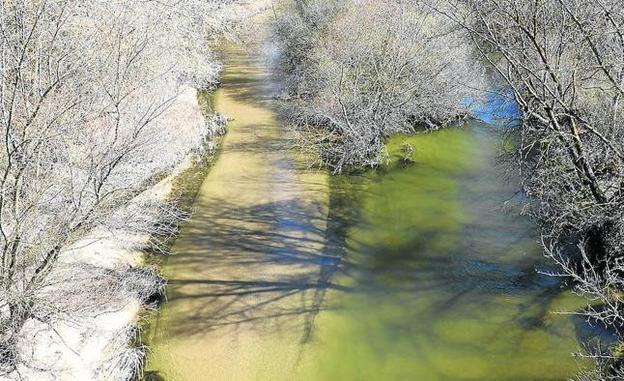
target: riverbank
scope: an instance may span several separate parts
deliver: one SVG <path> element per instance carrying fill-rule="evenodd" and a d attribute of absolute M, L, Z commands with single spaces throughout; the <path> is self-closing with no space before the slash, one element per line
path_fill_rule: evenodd
<path fill-rule="evenodd" d="M 148 233 L 115 231 L 97 228 L 61 252 L 58 264 L 49 276 L 56 280 L 43 294 L 61 293 L 73 299 L 73 307 L 87 313 L 53 321 L 28 320 L 22 330 L 17 354 L 27 366 L 21 366 L 6 379 L 67 380 L 122 380 L 135 378 L 140 371 L 145 355 L 145 347 L 135 345 L 142 312 L 152 303 L 155 295 L 163 292 L 165 282 L 154 268 L 147 265 L 146 252 L 154 248 L 154 237 Z M 183 201 L 177 184 L 181 179 L 197 171 L 196 167 L 205 165 L 205 160 L 214 155 L 219 137 L 225 132 L 225 119 L 219 116 L 205 114 L 200 107 L 197 91 L 186 87 L 159 122 L 170 127 L 171 135 L 188 140 L 186 152 L 165 176 L 132 200 L 129 207 L 113 213 L 144 213 L 148 223 L 156 225 L 162 222 L 162 216 L 147 210 L 141 210 L 140 206 L 166 202 L 178 204 Z M 101 300 L 95 307 L 91 300 L 95 296 L 81 293 L 87 283 L 109 296 L 109 300 Z"/>

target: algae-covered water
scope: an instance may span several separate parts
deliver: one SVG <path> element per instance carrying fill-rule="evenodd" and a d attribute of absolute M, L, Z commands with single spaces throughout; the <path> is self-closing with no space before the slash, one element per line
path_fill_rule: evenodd
<path fill-rule="evenodd" d="M 327 174 L 305 169 L 293 155 L 288 137 L 275 114 L 272 93 L 276 83 L 264 58 L 231 46 L 226 51 L 223 84 L 216 96 L 215 108 L 233 118 L 219 157 L 200 189 L 193 218 L 184 226 L 163 271 L 170 281 L 166 303 L 147 336 L 151 350 L 148 365 L 149 375 L 167 380 L 287 381 L 496 380 L 564 380 L 575 374 L 579 365 L 570 354 L 579 349 L 582 323 L 555 311 L 578 308 L 580 301 L 561 288 L 558 282 L 535 271 L 547 265 L 536 242 L 535 226 L 502 207 L 514 202 L 516 184 L 493 164 L 501 142 L 495 127 L 475 124 L 424 135 L 392 138 L 388 149 L 395 159 L 386 169 L 330 178 Z M 400 165 L 395 158 L 407 141 L 415 148 L 412 165 Z"/>
<path fill-rule="evenodd" d="M 299 379 L 308 380 L 565 380 L 579 369 L 570 354 L 578 349 L 579 322 L 553 312 L 578 308 L 579 300 L 562 290 L 556 281 L 535 271 L 546 268 L 536 241 L 534 227 L 526 220 L 504 210 L 503 205 L 514 200 L 514 188 L 493 163 L 499 140 L 490 126 L 474 124 L 461 129 L 452 129 L 409 138 L 396 137 L 390 144 L 396 153 L 405 140 L 416 146 L 415 163 L 405 168 L 398 166 L 383 173 L 370 173 L 357 178 L 345 177 L 331 180 L 341 193 L 333 192 L 335 226 L 341 226 L 344 251 L 339 268 L 330 281 L 346 289 L 327 293 L 324 312 L 316 319 L 315 335 L 309 346 L 306 366 Z"/>

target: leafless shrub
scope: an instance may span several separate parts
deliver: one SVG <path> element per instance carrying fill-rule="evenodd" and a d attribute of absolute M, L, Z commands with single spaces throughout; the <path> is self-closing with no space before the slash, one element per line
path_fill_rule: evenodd
<path fill-rule="evenodd" d="M 587 355 L 594 360 L 595 365 L 596 365 L 594 369 L 587 370 L 583 370 L 573 379 L 576 381 L 618 381 L 624 379 L 624 371 L 620 368 L 614 365 L 611 359 L 605 358 L 604 355 L 598 354 L 600 355 Z"/>
<path fill-rule="evenodd" d="M 301 149 L 313 151 L 322 163 L 337 173 L 347 166 L 374 166 L 384 161 L 384 140 L 393 133 L 437 129 L 468 113 L 465 99 L 476 95 L 475 88 L 482 77 L 471 57 L 470 48 L 461 32 L 454 30 L 447 19 L 432 11 L 424 1 L 297 1 L 280 16 L 276 30 L 281 47 L 281 64 L 286 73 L 286 90 L 290 105 L 294 107 L 289 116 L 299 134 Z"/>
<path fill-rule="evenodd" d="M 143 346 L 128 346 L 127 343 L 135 339 L 137 332 L 134 327 L 129 327 L 126 331 L 116 337 L 113 341 L 109 343 L 106 352 L 113 355 L 101 364 L 103 365 L 98 369 L 98 375 L 104 379 L 123 380 L 130 380 L 139 379 L 141 370 L 143 366 L 146 353 L 146 348 Z"/>

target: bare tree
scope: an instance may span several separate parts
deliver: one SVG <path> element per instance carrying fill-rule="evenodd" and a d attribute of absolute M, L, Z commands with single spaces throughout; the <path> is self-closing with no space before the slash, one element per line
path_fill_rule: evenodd
<path fill-rule="evenodd" d="M 472 1 L 451 1 L 436 8 L 469 32 L 474 43 L 483 58 L 512 92 L 521 109 L 523 118 L 519 131 L 518 162 L 524 176 L 523 188 L 532 202 L 529 211 L 544 224 L 543 241 L 547 255 L 560 265 L 563 271 L 555 275 L 564 277 L 574 283 L 577 292 L 590 298 L 593 302 L 584 313 L 590 320 L 599 321 L 614 330 L 622 338 L 623 308 L 620 294 L 623 290 L 622 271 L 624 228 L 624 126 L 622 99 L 624 87 L 624 14 L 621 2 L 616 0 Z M 571 250 L 564 244 L 570 241 L 578 243 L 578 251 Z M 613 360 L 612 354 L 601 354 L 602 358 Z"/>
<path fill-rule="evenodd" d="M 422 0 L 408 1 L 296 1 L 279 20 L 277 30 L 282 49 L 282 65 L 287 74 L 286 89 L 294 109 L 290 116 L 301 137 L 301 146 L 316 153 L 322 163 L 337 172 L 348 166 L 376 166 L 384 160 L 384 142 L 391 134 L 436 129 L 450 123 L 467 114 L 468 107 L 465 100 L 477 96 L 475 89 L 483 76 L 472 59 L 469 45 L 447 19 L 434 12 Z"/>
<path fill-rule="evenodd" d="M 169 170 L 203 139 L 200 135 L 177 137 L 158 119 L 175 100 L 183 84 L 209 89 L 216 84 L 219 68 L 206 45 L 208 34 L 226 30 L 228 17 L 222 7 L 235 2 L 226 0 L 145 1 L 123 0 L 110 1 L 88 0 L 21 0 L 0 3 L 0 191 L 0 374 L 13 371 L 20 360 L 16 352 L 19 333 L 28 318 L 44 322 L 94 311 L 98 301 L 109 300 L 122 277 L 119 273 L 67 266 L 66 271 L 54 273 L 60 253 L 97 226 L 117 234 L 122 231 L 143 232 L 159 236 L 175 234 L 171 226 L 180 216 L 173 205 L 163 202 L 139 202 L 135 198 L 158 175 Z M 81 302 L 64 291 L 63 284 L 81 271 L 94 277 L 86 277 Z M 160 278 L 146 274 L 132 278 L 135 284 L 152 283 L 148 289 L 161 286 Z"/>

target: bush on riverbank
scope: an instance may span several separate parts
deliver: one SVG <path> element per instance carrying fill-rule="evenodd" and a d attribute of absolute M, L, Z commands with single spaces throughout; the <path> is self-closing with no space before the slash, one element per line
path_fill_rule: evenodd
<path fill-rule="evenodd" d="M 476 98 L 482 75 L 472 58 L 465 36 L 453 29 L 449 21 L 435 12 L 422 1 L 376 1 L 296 0 L 281 13 L 275 30 L 281 49 L 281 67 L 286 73 L 285 88 L 291 108 L 287 118 L 295 126 L 301 148 L 313 152 L 323 165 L 337 173 L 350 166 L 376 166 L 385 160 L 384 141 L 392 134 L 440 128 L 466 115 L 468 110 L 465 99 Z"/>

